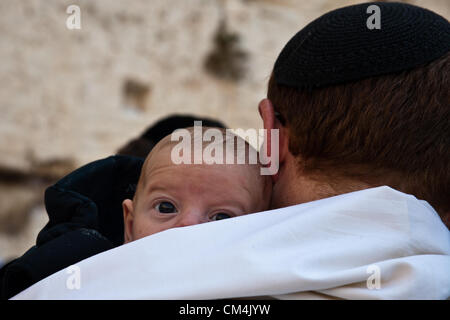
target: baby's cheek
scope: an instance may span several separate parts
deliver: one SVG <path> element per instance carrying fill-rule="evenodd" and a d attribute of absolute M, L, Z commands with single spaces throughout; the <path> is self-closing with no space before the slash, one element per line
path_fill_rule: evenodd
<path fill-rule="evenodd" d="M 134 225 L 134 240 L 136 240 L 156 233 L 164 230 L 168 228 L 165 223 L 159 222 L 161 221 L 156 221 L 149 218 L 148 215 L 141 215 Z"/>
<path fill-rule="evenodd" d="M 136 240 L 144 237 L 150 234 L 151 234 L 151 223 L 149 223 L 148 219 L 144 219 L 139 216 L 136 220 L 134 225 L 133 228 L 133 236 L 134 240 Z"/>

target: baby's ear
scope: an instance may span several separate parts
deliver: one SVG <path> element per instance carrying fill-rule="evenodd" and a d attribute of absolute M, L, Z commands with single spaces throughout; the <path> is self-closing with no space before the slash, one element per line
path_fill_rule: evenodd
<path fill-rule="evenodd" d="M 133 240 L 132 233 L 133 221 L 134 217 L 133 206 L 133 201 L 129 199 L 125 199 L 122 203 L 123 212 L 124 224 L 124 243 L 127 243 L 132 241 Z"/>

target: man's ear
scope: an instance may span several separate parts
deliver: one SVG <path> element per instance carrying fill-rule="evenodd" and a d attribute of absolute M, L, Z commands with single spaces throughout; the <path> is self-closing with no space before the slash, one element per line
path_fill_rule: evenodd
<path fill-rule="evenodd" d="M 270 157 L 271 148 L 273 143 L 277 143 L 276 141 L 272 141 L 272 137 L 269 130 L 275 129 L 279 129 L 279 139 L 278 143 L 279 155 L 279 163 L 281 167 L 286 159 L 287 154 L 289 151 L 288 147 L 289 141 L 288 131 L 286 127 L 282 125 L 280 121 L 276 117 L 274 108 L 271 101 L 268 99 L 263 99 L 259 104 L 258 109 L 263 122 L 264 129 L 266 129 L 267 133 L 265 136 L 267 147 L 268 156 Z"/>
<path fill-rule="evenodd" d="M 129 199 L 125 199 L 122 203 L 123 212 L 124 226 L 124 243 L 132 242 L 133 238 L 132 233 L 133 228 L 134 216 L 133 205 L 133 201 Z"/>

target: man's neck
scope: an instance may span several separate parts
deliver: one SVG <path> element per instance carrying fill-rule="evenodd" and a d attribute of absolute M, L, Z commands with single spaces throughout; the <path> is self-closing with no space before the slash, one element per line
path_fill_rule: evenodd
<path fill-rule="evenodd" d="M 356 180 L 341 178 L 331 178 L 324 175 L 312 175 L 302 174 L 297 165 L 292 159 L 288 159 L 285 163 L 283 167 L 280 167 L 279 177 L 274 186 L 274 192 L 272 202 L 272 208 L 284 207 L 317 200 L 352 192 L 374 187 L 366 183 Z"/>

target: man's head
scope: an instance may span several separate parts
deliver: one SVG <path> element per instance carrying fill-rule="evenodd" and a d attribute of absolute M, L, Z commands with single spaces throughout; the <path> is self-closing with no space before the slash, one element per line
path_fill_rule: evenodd
<path fill-rule="evenodd" d="M 144 163 L 135 196 L 133 200 L 128 199 L 123 202 L 125 233 L 125 243 L 171 228 L 186 226 L 233 217 L 269 209 L 271 187 L 270 178 L 260 175 L 260 164 L 240 163 L 229 164 L 208 164 L 209 160 L 207 153 L 203 153 L 202 163 L 196 164 L 175 164 L 173 160 L 173 151 L 178 142 L 172 141 L 170 135 L 160 141 L 152 150 Z M 187 129 L 192 147 L 199 145 L 202 152 L 207 148 L 224 147 L 223 160 L 231 147 L 234 151 L 238 150 L 238 143 L 226 145 L 227 139 L 243 140 L 237 136 L 227 133 L 222 129 L 215 128 L 223 137 L 222 141 L 205 142 L 201 137 L 196 137 L 193 129 Z M 245 142 L 243 150 L 247 154 L 252 147 Z M 212 128 L 202 128 L 206 131 Z"/>
<path fill-rule="evenodd" d="M 372 4 L 364 4 L 336 10 L 317 19 L 292 38 L 280 54 L 269 82 L 267 98 L 259 106 L 265 129 L 280 128 L 280 172 L 274 177 L 273 206 L 278 207 L 382 185 L 386 185 L 428 201 L 443 217 L 450 212 L 450 43 L 450 25 L 445 19 L 424 9 L 397 3 L 376 3 L 381 9 L 381 30 L 369 30 L 366 25 L 366 9 Z M 297 179 L 291 179 L 295 172 Z"/>

